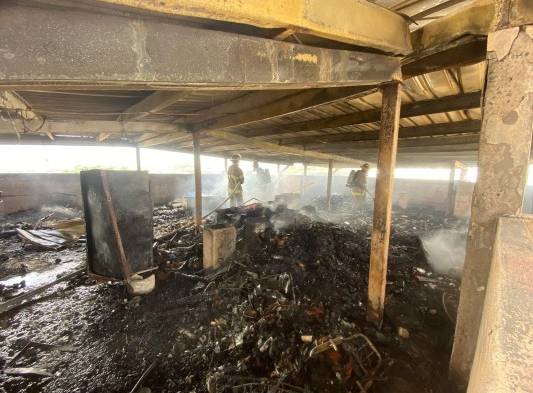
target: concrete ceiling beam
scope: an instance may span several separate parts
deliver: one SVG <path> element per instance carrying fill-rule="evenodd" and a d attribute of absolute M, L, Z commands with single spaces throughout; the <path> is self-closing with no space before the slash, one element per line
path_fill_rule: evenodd
<path fill-rule="evenodd" d="M 167 16 L 190 17 L 251 25 L 261 28 L 283 28 L 293 33 L 303 33 L 358 46 L 371 48 L 394 54 L 408 54 L 411 49 L 408 25 L 403 17 L 389 10 L 365 1 L 339 0 L 287 0 L 249 0 L 245 1 L 237 0 L 178 0 L 156 1 L 118 0 L 99 0 L 93 3 L 105 5 L 127 7 L 126 9 L 153 12 Z"/>
<path fill-rule="evenodd" d="M 163 89 L 284 89 L 373 85 L 392 80 L 400 71 L 399 58 L 371 53 L 319 48 L 224 32 L 183 26 L 157 19 L 144 19 L 127 16 L 51 7 L 32 7 L 10 2 L 1 2 L 0 7 L 0 45 L 3 54 L 0 58 L 0 88 L 13 90 L 38 89 L 124 89 L 128 88 L 156 90 Z"/>

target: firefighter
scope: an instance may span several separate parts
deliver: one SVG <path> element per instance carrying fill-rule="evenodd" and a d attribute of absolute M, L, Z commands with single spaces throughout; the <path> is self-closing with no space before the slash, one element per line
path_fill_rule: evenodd
<path fill-rule="evenodd" d="M 258 184 L 262 186 L 268 186 L 271 182 L 271 177 L 270 172 L 268 168 L 263 168 L 259 167 L 259 163 L 256 159 L 253 163 L 253 170 L 256 174 L 258 179 Z"/>
<path fill-rule="evenodd" d="M 253 181 L 253 188 L 254 195 L 267 201 L 272 199 L 272 187 L 271 183 L 272 181 L 269 169 L 267 168 L 261 168 L 258 161 L 254 159 L 253 166 L 253 171 L 255 174 Z M 248 183 L 249 187 L 250 185 L 249 181 Z"/>
<path fill-rule="evenodd" d="M 346 186 L 350 188 L 353 198 L 354 208 L 359 208 L 363 206 L 365 202 L 367 190 L 367 181 L 369 166 L 368 162 L 361 166 L 361 169 L 357 171 L 353 170 L 351 171 L 347 181 Z"/>
<path fill-rule="evenodd" d="M 243 203 L 243 192 L 242 185 L 244 182 L 244 175 L 242 170 L 239 166 L 239 162 L 241 158 L 240 154 L 233 154 L 230 159 L 232 163 L 228 169 L 227 173 L 228 179 L 228 195 L 230 199 L 230 206 L 234 207 L 238 206 Z"/>

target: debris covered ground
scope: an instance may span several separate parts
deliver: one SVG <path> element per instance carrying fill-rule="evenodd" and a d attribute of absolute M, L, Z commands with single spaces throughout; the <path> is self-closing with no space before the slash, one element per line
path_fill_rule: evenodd
<path fill-rule="evenodd" d="M 418 235 L 448 225 L 440 218 L 420 212 L 394 214 L 388 278 L 386 314 L 383 328 L 379 331 L 365 321 L 371 221 L 369 213 L 345 214 L 336 224 L 281 208 L 272 213 L 270 228 L 260 233 L 252 241 L 241 234 L 236 254 L 217 270 L 203 272 L 201 262 L 201 236 L 196 233 L 184 208 L 175 204 L 154 210 L 155 259 L 160 266 L 156 291 L 147 296 L 130 298 L 121 284 L 96 284 L 84 275 L 52 288 L 43 301 L 1 315 L 1 365 L 4 370 L 26 368 L 31 375 L 0 375 L 0 388 L 7 392 L 131 392 L 221 392 L 454 392 L 446 381 L 447 363 L 451 342 L 458 287 L 454 279 L 432 273 L 425 260 Z M 1 246 L 16 248 L 19 238 L 5 239 Z M 76 244 L 68 250 L 77 252 L 84 247 Z M 80 253 L 77 258 L 80 263 L 86 257 Z"/>

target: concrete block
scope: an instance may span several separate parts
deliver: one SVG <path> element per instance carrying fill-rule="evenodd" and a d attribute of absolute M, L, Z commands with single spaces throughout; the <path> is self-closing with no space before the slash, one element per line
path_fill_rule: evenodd
<path fill-rule="evenodd" d="M 230 227 L 216 228 L 205 228 L 203 234 L 203 268 L 213 268 L 218 266 L 223 261 L 234 253 L 236 246 L 236 242 L 237 232 L 235 227 L 229 226 Z"/>

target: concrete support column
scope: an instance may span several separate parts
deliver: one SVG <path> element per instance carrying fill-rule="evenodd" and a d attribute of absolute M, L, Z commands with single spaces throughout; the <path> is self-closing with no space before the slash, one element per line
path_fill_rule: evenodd
<path fill-rule="evenodd" d="M 471 216 L 454 343 L 450 365 L 450 377 L 459 384 L 466 385 L 473 361 L 485 297 L 498 218 L 504 215 L 517 214 L 521 212 L 527 177 L 533 131 L 533 25 L 503 29 L 490 33 L 488 37 L 486 86 L 483 99 L 482 111 L 483 115 L 478 159 L 479 173 L 473 195 Z"/>
<path fill-rule="evenodd" d="M 330 159 L 328 162 L 328 171 L 327 180 L 326 201 L 326 206 L 328 211 L 332 210 L 331 209 L 331 203 L 332 185 L 333 165 L 333 160 Z"/>
<path fill-rule="evenodd" d="M 392 205 L 393 184 L 398 138 L 401 101 L 401 86 L 399 82 L 395 82 L 382 87 L 382 101 L 381 124 L 379 134 L 379 145 L 374 205 L 373 228 L 372 232 L 367 311 L 367 320 L 380 327 L 383 319 L 389 242 Z"/>
<path fill-rule="evenodd" d="M 533 379 L 530 374 L 533 368 L 531 329 L 531 317 L 533 313 L 533 288 L 531 284 L 533 280 L 533 238 L 533 216 L 523 215 L 518 217 L 510 216 L 502 217 L 498 219 L 495 241 L 481 322 L 476 347 L 476 352 L 469 380 L 467 393 L 524 393 L 533 392 Z"/>
<path fill-rule="evenodd" d="M 136 147 L 136 159 L 137 171 L 141 171 L 141 162 L 140 153 L 140 149 L 137 145 Z"/>
<path fill-rule="evenodd" d="M 193 133 L 193 143 L 194 165 L 195 192 L 195 205 L 194 218 L 196 227 L 199 228 L 202 223 L 202 187 L 201 170 L 200 147 L 200 139 L 198 133 Z"/>

